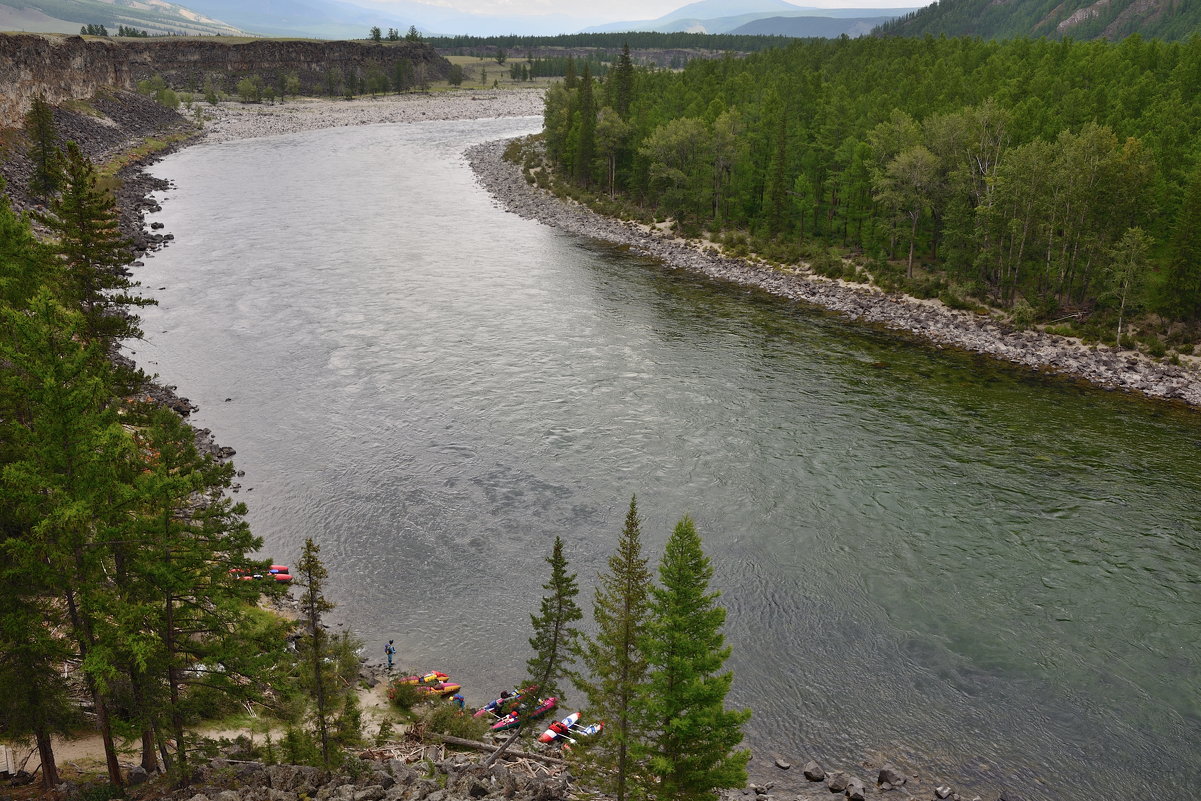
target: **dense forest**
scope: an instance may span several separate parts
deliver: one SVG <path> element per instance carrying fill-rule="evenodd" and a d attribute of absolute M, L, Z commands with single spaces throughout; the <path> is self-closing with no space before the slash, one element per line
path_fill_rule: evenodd
<path fill-rule="evenodd" d="M 1165 40 L 1183 40 L 1201 31 L 1201 5 L 1180 0 L 1049 0 L 1020 0 L 1016 2 L 996 2 L 992 0 L 943 0 L 881 25 L 877 30 L 878 34 L 904 36 L 942 35 L 1005 38 L 1029 36 L 1070 37 L 1077 40 L 1101 38 L 1117 40 L 1136 33 Z"/>
<path fill-rule="evenodd" d="M 1169 322 L 1197 322 L 1201 307 L 1201 37 L 1179 45 L 1132 37 L 1121 43 L 1017 40 L 927 39 L 808 40 L 741 59 L 696 60 L 678 74 L 618 64 L 602 83 L 586 75 L 572 86 L 553 87 L 547 96 L 545 141 L 548 156 L 575 185 L 605 191 L 663 217 L 673 217 L 687 234 L 709 229 L 737 250 L 748 243 L 760 254 L 784 263 L 806 258 L 827 266 L 830 246 L 855 255 L 884 286 L 957 302 L 965 298 L 1013 308 L 1031 320 L 1090 316 L 1113 323 L 1139 309 L 1157 312 Z M 1180 339 L 1186 326 L 1164 325 L 1160 333 Z"/>

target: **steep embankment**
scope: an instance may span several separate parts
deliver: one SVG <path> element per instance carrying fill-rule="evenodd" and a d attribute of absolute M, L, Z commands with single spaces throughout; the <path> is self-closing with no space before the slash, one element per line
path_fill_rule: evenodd
<path fill-rule="evenodd" d="M 907 36 L 939 35 L 956 36 L 977 36 L 988 39 L 1040 36 L 1080 39 L 1120 39 L 1134 33 L 1167 40 L 1183 40 L 1196 33 L 1201 22 L 1201 5 L 1183 0 L 943 0 L 882 25 L 876 32 L 886 35 Z"/>
<path fill-rule="evenodd" d="M 305 93 L 315 93 L 325 84 L 328 76 L 364 75 L 375 69 L 391 76 L 398 63 L 431 79 L 444 78 L 449 73 L 450 63 L 422 43 L 409 42 L 387 43 L 256 40 L 232 43 L 221 39 L 87 40 L 81 37 L 57 37 L 26 34 L 0 35 L 0 128 L 17 125 L 35 97 L 41 96 L 54 105 L 88 99 L 107 88 L 133 89 L 138 81 L 161 75 L 169 86 L 201 90 L 210 79 L 225 92 L 232 92 L 239 79 L 256 75 L 272 85 L 278 85 L 285 75 L 296 74 Z"/>

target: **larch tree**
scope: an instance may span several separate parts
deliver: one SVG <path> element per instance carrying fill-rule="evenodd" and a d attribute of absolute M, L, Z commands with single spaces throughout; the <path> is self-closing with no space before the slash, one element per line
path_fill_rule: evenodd
<path fill-rule="evenodd" d="M 330 731 L 332 691 L 334 672 L 326 657 L 330 655 L 328 637 L 321 624 L 321 617 L 323 613 L 332 609 L 334 605 L 325 599 L 322 588 L 324 580 L 328 575 L 318 556 L 320 549 L 311 538 L 307 538 L 298 566 L 297 581 L 303 589 L 301 599 L 302 619 L 308 630 L 308 638 L 303 641 L 306 659 L 303 674 L 305 685 L 312 695 L 314 706 L 314 718 L 319 736 L 323 766 L 328 769 L 330 765 Z"/>
<path fill-rule="evenodd" d="M 65 163 L 63 191 L 49 204 L 49 213 L 36 217 L 51 230 L 57 240 L 53 246 L 64 266 L 71 300 L 81 306 L 86 323 L 86 334 L 91 341 L 103 340 L 112 341 L 141 335 L 135 318 L 124 313 L 126 308 L 152 305 L 154 301 L 129 294 L 138 284 L 125 275 L 123 268 L 130 256 L 129 243 L 120 233 L 118 215 L 112 194 L 98 187 L 95 167 L 77 145 L 69 141 Z"/>
<path fill-rule="evenodd" d="M 568 675 L 577 649 L 579 633 L 574 624 L 582 618 L 582 613 L 575 600 L 579 590 L 575 574 L 568 574 L 562 539 L 556 535 L 551 555 L 545 559 L 552 569 L 550 578 L 543 588 L 548 593 L 542 598 L 539 614 L 530 616 L 533 634 L 529 641 L 533 654 L 527 662 L 527 679 L 524 685 L 535 689 L 523 694 L 518 708 L 519 723 L 512 736 L 492 754 L 486 764 L 492 765 L 517 738 L 538 703 L 538 698 L 557 697 L 562 703 L 563 697 L 559 683 L 564 676 Z"/>
<path fill-rule="evenodd" d="M 578 765 L 582 779 L 620 801 L 630 798 L 631 744 L 639 740 L 641 732 L 634 712 L 636 691 L 646 680 L 647 665 L 640 648 L 647 626 L 652 575 L 642 551 L 641 526 L 636 497 L 632 497 L 616 550 L 608 561 L 608 572 L 599 577 L 593 605 L 593 618 L 597 630 L 595 636 L 583 638 L 579 661 L 587 672 L 577 674 L 573 679 L 586 698 L 586 714 L 590 720 L 604 720 L 608 724 L 604 736 L 589 742 L 587 747 L 579 750 Z"/>
<path fill-rule="evenodd" d="M 719 594 L 709 590 L 713 570 L 692 520 L 685 516 L 677 525 L 667 543 L 659 569 L 660 585 L 652 590 L 651 611 L 641 649 L 648 665 L 647 681 L 640 687 L 637 702 L 648 739 L 635 750 L 635 755 L 647 761 L 652 780 L 645 791 L 660 801 L 715 801 L 717 788 L 743 787 L 747 780 L 746 766 L 751 752 L 734 748 L 743 740 L 742 725 L 750 718 L 750 710 L 727 710 L 724 703 L 734 674 L 721 669 L 730 652 L 721 630 L 727 614 L 716 602 Z"/>
<path fill-rule="evenodd" d="M 24 122 L 25 133 L 29 141 L 28 156 L 33 166 L 29 189 L 34 196 L 47 201 L 54 196 L 63 184 L 61 146 L 55 126 L 52 107 L 41 97 L 33 98 L 30 110 L 26 114 Z"/>

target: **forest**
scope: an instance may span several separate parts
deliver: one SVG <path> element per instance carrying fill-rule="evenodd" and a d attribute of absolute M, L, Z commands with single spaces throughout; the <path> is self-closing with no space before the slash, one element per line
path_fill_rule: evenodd
<path fill-rule="evenodd" d="M 563 34 L 555 36 L 530 36 L 516 35 L 483 37 L 466 35 L 439 37 L 427 37 L 425 41 L 440 51 L 458 54 L 491 54 L 499 48 L 518 51 L 542 48 L 593 48 L 612 51 L 615 55 L 625 44 L 636 50 L 680 49 L 746 53 L 780 47 L 789 40 L 779 37 L 753 35 L 707 34 L 679 32 L 670 33 L 631 31 L 620 33 L 593 33 Z"/>
<path fill-rule="evenodd" d="M 1146 346 L 1164 356 L 1165 342 L 1190 352 L 1201 307 L 1201 37 L 1173 44 L 1133 36 L 1121 42 L 876 38 L 802 41 L 742 58 L 693 61 L 680 72 L 657 71 L 619 62 L 602 82 L 586 74 L 547 93 L 544 146 L 560 177 L 596 193 L 613 213 L 671 218 L 686 235 L 708 232 L 739 256 L 749 249 L 775 262 L 808 260 L 820 271 L 843 278 L 870 274 L 879 285 L 971 308 L 981 303 L 1011 309 L 1016 323 L 1067 321 L 1099 340 L 1119 339 L 1122 320 L 1141 313 Z"/>

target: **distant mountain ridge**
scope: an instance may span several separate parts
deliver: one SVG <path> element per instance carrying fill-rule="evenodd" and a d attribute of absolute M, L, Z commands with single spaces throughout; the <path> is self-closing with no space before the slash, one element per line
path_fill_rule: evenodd
<path fill-rule="evenodd" d="M 162 0 L 8 0 L 0 3 L 0 30 L 24 30 L 48 33 L 79 33 L 81 27 L 88 25 L 103 25 L 114 36 L 122 25 L 155 34 L 219 35 L 244 35 L 245 31 L 195 9 Z"/>
<path fill-rule="evenodd" d="M 877 30 L 877 34 L 904 36 L 942 35 L 993 38 L 1036 37 L 1087 39 L 1120 39 L 1135 33 L 1148 37 L 1179 41 L 1201 31 L 1201 3 L 1194 0 L 944 0 L 884 24 Z"/>
<path fill-rule="evenodd" d="M 700 0 L 655 19 L 617 22 L 586 28 L 583 32 L 596 33 L 633 31 L 648 31 L 668 33 L 683 32 L 718 34 L 727 33 L 805 37 L 836 37 L 845 34 L 853 36 L 863 35 L 879 25 L 914 10 L 910 8 L 860 9 L 829 9 L 806 7 L 779 0 Z"/>

